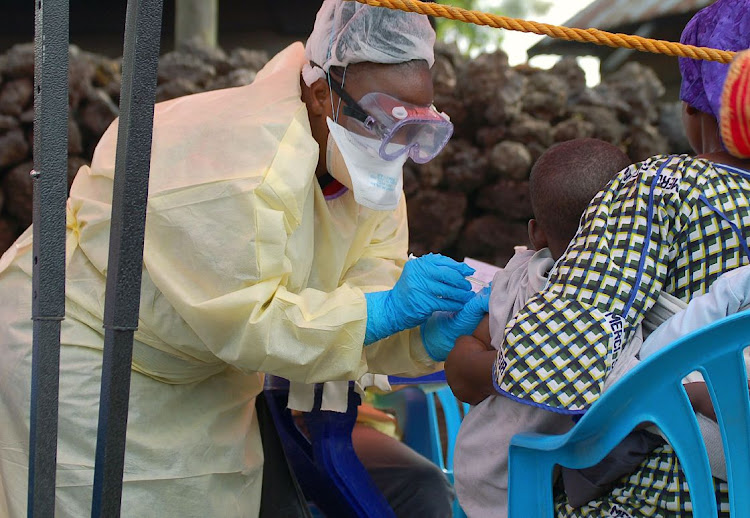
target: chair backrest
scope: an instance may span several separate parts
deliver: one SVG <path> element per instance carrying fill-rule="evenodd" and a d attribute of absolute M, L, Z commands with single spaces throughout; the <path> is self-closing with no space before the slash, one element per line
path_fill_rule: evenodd
<path fill-rule="evenodd" d="M 681 381 L 684 376 L 696 370 L 703 374 L 715 409 L 722 436 L 728 476 L 731 516 L 750 516 L 750 493 L 746 490 L 750 482 L 750 403 L 743 351 L 750 342 L 750 312 L 744 312 L 729 317 L 685 337 L 645 360 L 600 397 L 571 431 L 565 435 L 544 437 L 536 434 L 524 434 L 514 437 L 511 443 L 509 463 L 509 505 L 511 517 L 553 516 L 551 483 L 553 466 L 557 464 L 571 468 L 584 468 L 596 464 L 639 424 L 649 422 L 656 424 L 668 438 L 677 455 L 688 482 L 694 516 L 717 516 L 717 508 L 708 457 L 694 412 Z"/>
<path fill-rule="evenodd" d="M 445 383 L 444 371 L 426 377 L 413 379 L 389 377 L 391 385 L 404 384 L 408 387 L 377 397 L 376 405 L 382 408 L 387 407 L 395 412 L 403 434 L 403 442 L 441 468 L 452 485 L 454 481 L 453 462 L 456 439 L 463 417 L 469 412 L 469 405 L 459 402 Z M 465 514 L 455 499 L 453 509 L 453 518 L 464 518 Z M 440 424 L 442 420 L 445 424 L 444 445 Z"/>
<path fill-rule="evenodd" d="M 453 473 L 453 462 L 456 439 L 463 417 L 468 411 L 461 402 L 456 399 L 450 388 L 446 386 L 427 394 L 427 406 L 429 419 L 432 429 L 430 435 L 430 439 L 433 444 L 434 457 L 433 461 L 446 473 L 452 484 L 454 478 Z M 439 402 L 445 425 L 445 446 L 442 440 L 439 425 L 440 420 L 437 402 Z"/>
<path fill-rule="evenodd" d="M 405 378 L 390 376 L 389 381 L 392 386 L 407 385 L 404 389 L 378 397 L 378 406 L 388 406 L 396 412 L 403 434 L 403 441 L 417 452 L 428 458 L 442 469 L 452 482 L 453 478 L 453 459 L 456 438 L 463 418 L 469 411 L 470 406 L 457 400 L 446 383 L 444 370 L 418 378 Z M 445 446 L 443 443 L 440 428 L 441 415 L 445 424 Z"/>

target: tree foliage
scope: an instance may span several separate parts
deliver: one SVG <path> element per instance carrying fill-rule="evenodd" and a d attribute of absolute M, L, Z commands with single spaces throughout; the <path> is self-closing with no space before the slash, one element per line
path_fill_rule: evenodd
<path fill-rule="evenodd" d="M 442 19 L 437 19 L 437 36 L 440 41 L 455 42 L 463 53 L 473 53 L 493 47 L 499 47 L 502 40 L 504 31 L 487 27 L 482 27 L 464 22 Z M 551 2 L 547 0 L 437 0 L 437 3 L 445 4 L 472 10 L 479 10 L 494 14 L 518 18 L 534 15 L 544 14 L 551 7 Z"/>

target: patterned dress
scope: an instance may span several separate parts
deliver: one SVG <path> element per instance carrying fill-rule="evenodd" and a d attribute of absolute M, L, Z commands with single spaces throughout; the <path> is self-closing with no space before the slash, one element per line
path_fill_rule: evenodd
<path fill-rule="evenodd" d="M 547 287 L 527 304 L 506 327 L 506 340 L 495 364 L 494 379 L 496 391 L 515 400 L 564 414 L 581 415 L 601 395 L 604 382 L 623 348 L 662 290 L 686 301 L 704 292 L 723 273 L 750 262 L 750 250 L 744 237 L 750 228 L 750 172 L 682 155 L 654 157 L 624 170 L 595 198 L 582 219 L 578 233 L 551 273 Z M 655 450 L 632 475 L 624 477 L 611 493 L 581 508 L 571 509 L 562 494 L 557 498 L 558 516 L 613 516 L 617 517 L 692 516 L 688 488 L 676 457 L 669 444 Z M 723 517 L 728 515 L 727 484 L 714 480 Z"/>

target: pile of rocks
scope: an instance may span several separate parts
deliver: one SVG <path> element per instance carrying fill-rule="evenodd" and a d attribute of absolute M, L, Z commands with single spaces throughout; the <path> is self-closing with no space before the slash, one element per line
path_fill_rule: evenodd
<path fill-rule="evenodd" d="M 34 48 L 32 44 L 15 45 L 0 58 L 0 253 L 4 252 L 21 232 L 32 223 L 32 183 L 29 173 L 33 167 L 32 157 L 34 109 L 33 103 L 34 67 Z M 121 83 L 121 61 L 86 52 L 72 45 L 69 51 L 69 92 L 68 179 L 70 184 L 81 166 L 90 162 L 96 144 L 111 122 L 117 117 Z M 257 72 L 270 59 L 265 52 L 239 49 L 227 54 L 220 50 L 212 50 L 194 46 L 188 46 L 180 50 L 166 54 L 160 60 L 158 77 L 157 100 L 161 101 L 198 92 L 242 85 L 251 82 Z"/>
<path fill-rule="evenodd" d="M 513 245 L 526 243 L 526 221 L 531 215 L 527 179 L 534 161 L 553 143 L 589 135 L 620 145 L 636 161 L 658 153 L 687 150 L 676 107 L 658 104 L 664 89 L 653 71 L 632 63 L 594 89 L 586 88 L 584 74 L 574 60 L 564 60 L 548 72 L 527 66 L 510 67 L 503 52 L 482 55 L 472 60 L 460 55 L 454 47 L 439 47 L 434 73 L 436 106 L 450 114 L 456 128 L 454 137 L 440 157 L 422 167 L 409 162 L 405 170 L 405 188 L 409 209 L 412 249 L 413 253 L 440 252 L 460 258 L 467 255 L 500 264 L 512 253 Z M 17 45 L 0 58 L 0 254 L 31 222 L 31 183 L 33 128 L 33 45 Z M 122 62 L 70 47 L 68 175 L 71 182 L 79 168 L 90 161 L 98 139 L 118 114 Z M 236 48 L 232 53 L 189 46 L 162 56 L 159 67 L 157 101 L 204 91 L 248 84 L 269 58 L 264 52 Z"/>
<path fill-rule="evenodd" d="M 687 151 L 689 146 L 682 130 L 678 103 L 660 104 L 664 89 L 655 72 L 636 63 L 629 64 L 594 88 L 587 88 L 584 73 L 573 58 L 564 58 L 548 72 L 525 65 L 510 68 L 505 53 L 484 54 L 470 61 L 450 47 L 440 47 L 433 73 L 436 95 L 435 104 L 450 115 L 455 125 L 455 134 L 445 151 L 433 161 L 423 166 L 408 163 L 405 175 L 405 188 L 409 202 L 410 238 L 413 252 L 441 251 L 456 258 L 470 256 L 502 266 L 512 254 L 514 245 L 527 244 L 527 221 L 532 216 L 528 184 L 529 173 L 536 159 L 554 143 L 581 137 L 596 137 L 620 146 L 634 162 L 659 153 Z"/>

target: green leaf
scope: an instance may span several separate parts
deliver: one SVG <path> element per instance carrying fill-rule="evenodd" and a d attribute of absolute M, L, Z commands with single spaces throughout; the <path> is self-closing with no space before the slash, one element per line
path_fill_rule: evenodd
<path fill-rule="evenodd" d="M 439 41 L 456 42 L 460 50 L 466 54 L 483 50 L 491 45 L 499 47 L 504 35 L 504 30 L 487 27 L 481 27 L 473 24 L 439 18 L 436 21 L 436 33 Z M 519 18 L 523 18 L 531 14 L 544 14 L 551 6 L 551 2 L 547 0 L 504 0 L 500 1 L 484 0 L 437 0 L 437 3 L 459 7 L 471 10 L 478 10 L 494 14 Z"/>

